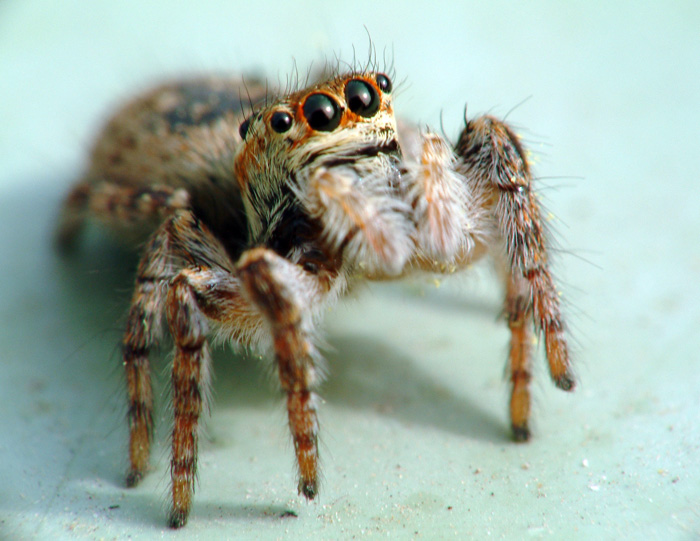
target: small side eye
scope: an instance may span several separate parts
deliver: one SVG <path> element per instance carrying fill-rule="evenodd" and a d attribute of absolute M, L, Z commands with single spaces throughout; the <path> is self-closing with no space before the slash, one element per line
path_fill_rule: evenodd
<path fill-rule="evenodd" d="M 379 87 L 383 92 L 387 94 L 391 93 L 392 89 L 392 83 L 390 79 L 384 74 L 376 74 L 376 81 Z"/>
<path fill-rule="evenodd" d="M 355 79 L 348 82 L 345 89 L 346 99 L 349 109 L 353 112 L 361 116 L 368 118 L 374 116 L 379 109 L 380 103 L 379 97 L 374 87 L 366 82 L 358 79 Z"/>
<path fill-rule="evenodd" d="M 275 132 L 279 133 L 283 133 L 287 131 L 291 128 L 292 124 L 292 116 L 285 111 L 276 111 L 272 116 L 270 120 L 270 125 Z"/>
<path fill-rule="evenodd" d="M 246 136 L 250 125 L 251 117 L 248 117 L 240 124 L 239 129 L 239 134 L 242 139 L 245 139 Z"/>
<path fill-rule="evenodd" d="M 340 124 L 341 113 L 337 104 L 329 95 L 318 93 L 316 94 L 311 94 L 306 100 L 303 106 L 303 113 L 310 127 L 315 130 L 322 131 L 332 131 Z"/>

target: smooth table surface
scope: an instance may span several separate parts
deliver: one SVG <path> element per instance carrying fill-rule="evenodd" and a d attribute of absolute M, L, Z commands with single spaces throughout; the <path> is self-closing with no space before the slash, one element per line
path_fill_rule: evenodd
<path fill-rule="evenodd" d="M 697 539 L 700 535 L 700 392 L 700 199 L 697 194 L 700 111 L 700 10 L 697 3 L 571 2 L 489 3 L 466 5 L 355 1 L 336 8 L 323 2 L 272 3 L 255 7 L 227 2 L 202 2 L 176 9 L 168 2 L 3 1 L 0 5 L 0 338 L 3 372 L 0 382 L 0 539 L 296 539 L 406 538 L 583 539 Z M 198 486 L 189 526 L 174 533 L 165 528 L 168 466 L 166 397 L 162 395 L 152 472 L 137 489 L 125 489 L 126 437 L 124 394 L 118 346 L 132 281 L 134 258 L 95 233 L 74 257 L 62 260 L 50 247 L 51 231 L 60 200 L 83 169 L 92 134 L 116 103 L 154 81 L 179 74 L 214 70 L 264 74 L 274 81 L 328 58 L 365 59 L 369 33 L 379 57 L 394 63 L 397 113 L 455 138 L 465 113 L 508 115 L 534 153 L 539 185 L 561 248 L 555 260 L 573 336 L 579 386 L 573 395 L 552 388 L 541 354 L 536 361 L 533 441 L 523 446 L 509 441 L 504 373 L 508 334 L 500 319 L 501 291 L 487 264 L 461 278 L 368 286 L 328 314 L 326 330 L 329 378 L 323 386 L 321 414 L 323 481 L 318 501 L 308 505 L 297 496 L 293 458 L 282 401 L 268 375 L 269 363 L 222 348 L 215 355 L 214 403 L 201 449 Z M 168 350 L 161 352 L 158 372 L 161 394 L 167 395 Z"/>

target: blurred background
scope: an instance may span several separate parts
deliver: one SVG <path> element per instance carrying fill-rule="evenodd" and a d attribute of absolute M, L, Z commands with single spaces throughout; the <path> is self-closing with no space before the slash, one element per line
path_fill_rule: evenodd
<path fill-rule="evenodd" d="M 3 371 L 0 392 L 0 537 L 11 539 L 152 538 L 163 533 L 167 484 L 167 412 L 162 406 L 153 472 L 137 489 L 125 491 L 126 433 L 118 346 L 131 285 L 134 256 L 98 234 L 89 236 L 79 254 L 64 260 L 54 254 L 50 241 L 57 208 L 71 183 L 81 174 L 93 136 L 115 105 L 159 80 L 204 72 L 260 74 L 273 83 L 330 61 L 364 61 L 372 49 L 397 72 L 396 114 L 457 138 L 465 113 L 507 116 L 534 154 L 536 174 L 558 247 L 555 264 L 570 321 L 580 386 L 571 396 L 552 389 L 541 358 L 536 366 L 534 440 L 525 446 L 509 442 L 504 371 L 508 336 L 499 316 L 502 292 L 485 264 L 461 278 L 367 287 L 328 316 L 329 381 L 323 386 L 322 437 L 325 476 L 319 501 L 308 506 L 296 496 L 292 455 L 280 400 L 263 361 L 224 349 L 215 357 L 214 407 L 201 451 L 198 494 L 185 536 L 336 539 L 373 535 L 410 537 L 694 539 L 700 537 L 699 407 L 700 295 L 700 202 L 696 188 L 700 137 L 700 5 L 696 2 L 398 2 L 182 2 L 3 0 L 0 4 L 0 338 Z M 166 393 L 168 351 L 163 351 L 158 370 Z"/>

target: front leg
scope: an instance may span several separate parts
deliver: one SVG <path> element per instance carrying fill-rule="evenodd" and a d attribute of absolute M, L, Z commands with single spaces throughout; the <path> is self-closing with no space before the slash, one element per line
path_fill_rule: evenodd
<path fill-rule="evenodd" d="M 344 259 L 355 264 L 369 275 L 394 276 L 401 273 L 413 249 L 411 214 L 410 207 L 394 192 L 399 188 L 391 186 L 393 181 L 398 181 L 398 170 L 388 164 L 366 177 L 361 177 L 354 170 L 345 167 L 321 168 L 314 171 L 303 189 L 296 189 L 299 198 L 310 216 L 321 224 L 323 236 L 327 244 L 337 252 L 342 250 Z"/>
<path fill-rule="evenodd" d="M 321 305 L 319 284 L 315 278 L 294 264 L 265 248 L 257 248 L 244 253 L 238 264 L 238 273 L 247 296 L 263 315 L 271 332 L 281 386 L 287 395 L 288 418 L 299 469 L 299 480 L 298 491 L 308 499 L 314 499 L 318 490 L 318 442 L 317 399 L 314 389 L 319 379 L 317 367 L 320 357 L 312 342 L 313 318 L 310 307 Z"/>
<path fill-rule="evenodd" d="M 217 322 L 220 332 L 234 342 L 248 346 L 259 342 L 264 331 L 262 318 L 258 310 L 241 295 L 241 281 L 233 274 L 220 266 L 208 267 L 204 264 L 183 269 L 171 282 L 167 302 L 168 320 L 176 348 L 172 369 L 172 384 L 174 419 L 172 434 L 171 480 L 172 504 L 169 517 L 169 526 L 175 529 L 185 525 L 192 505 L 197 463 L 197 442 L 201 417 L 207 409 L 207 396 L 210 380 L 210 359 L 206 336 L 211 322 Z M 214 240 L 206 234 L 198 237 L 201 241 L 200 246 L 208 246 L 210 255 L 215 255 L 217 248 Z"/>
<path fill-rule="evenodd" d="M 412 207 L 415 226 L 414 236 L 417 249 L 417 263 L 426 268 L 440 269 L 442 264 L 450 264 L 473 249 L 475 242 L 474 236 L 479 210 L 473 197 L 463 179 L 455 169 L 456 160 L 453 150 L 445 140 L 433 133 L 419 133 L 416 129 L 410 130 L 406 127 L 402 137 L 408 140 L 404 148 L 405 156 L 405 166 L 409 182 L 408 197 Z"/>
<path fill-rule="evenodd" d="M 529 439 L 528 421 L 530 398 L 529 394 L 530 364 L 529 330 L 523 323 L 532 316 L 536 331 L 544 336 L 545 346 L 551 377 L 558 388 L 569 391 L 574 388 L 575 380 L 572 372 L 558 292 L 549 268 L 546 234 L 533 185 L 526 153 L 517 137 L 505 123 L 492 117 L 486 116 L 468 122 L 456 146 L 456 151 L 463 161 L 461 166 L 464 175 L 481 198 L 494 223 L 494 228 L 504 248 L 508 287 L 505 306 L 511 332 L 510 368 L 512 385 L 511 416 L 514 435 L 517 440 Z"/>

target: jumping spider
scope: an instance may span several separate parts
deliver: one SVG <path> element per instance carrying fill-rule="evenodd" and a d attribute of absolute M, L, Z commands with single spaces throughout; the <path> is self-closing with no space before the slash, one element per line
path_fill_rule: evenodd
<path fill-rule="evenodd" d="M 510 415 L 515 440 L 529 439 L 532 332 L 543 336 L 552 379 L 558 388 L 569 391 L 574 385 L 557 290 L 548 267 L 547 243 L 526 152 L 508 124 L 489 115 L 467 120 L 456 145 L 394 119 L 391 78 L 380 72 L 357 69 L 269 101 L 262 85 L 233 78 L 181 81 L 160 87 L 128 103 L 110 120 L 93 150 L 89 171 L 67 196 L 57 236 L 60 246 L 71 245 L 88 217 L 120 229 L 152 227 L 139 266 L 122 346 L 128 393 L 129 455 L 128 487 L 137 484 L 147 470 L 153 430 L 153 401 L 149 352 L 159 341 L 163 314 L 175 343 L 172 377 L 173 411 L 170 527 L 184 526 L 192 505 L 197 457 L 198 432 L 208 390 L 210 364 L 208 334 L 274 352 L 298 465 L 300 495 L 312 500 L 318 492 L 317 395 L 321 364 L 316 329 L 326 309 L 360 279 L 387 280 L 418 273 L 453 273 L 490 251 L 502 269 L 506 284 L 505 313 L 511 336 L 509 364 L 511 386 Z"/>

